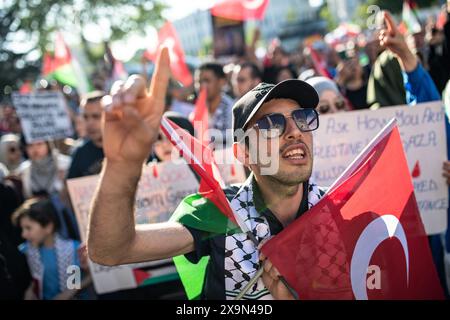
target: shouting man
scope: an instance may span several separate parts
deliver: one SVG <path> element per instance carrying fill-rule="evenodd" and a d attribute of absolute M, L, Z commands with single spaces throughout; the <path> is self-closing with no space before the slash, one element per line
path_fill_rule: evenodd
<path fill-rule="evenodd" d="M 177 222 L 169 222 L 135 226 L 133 209 L 136 190 L 144 162 L 157 138 L 164 109 L 164 100 L 170 72 L 167 49 L 162 49 L 149 92 L 145 89 L 145 82 L 142 78 L 134 76 L 104 99 L 105 115 L 103 140 L 106 159 L 102 171 L 100 183 L 90 215 L 88 250 L 91 259 L 99 264 L 114 265 L 154 260 L 182 255 L 195 264 L 202 256 L 210 256 L 203 288 L 202 299 L 231 299 L 237 296 L 262 264 L 265 270 L 258 281 L 243 297 L 249 299 L 290 299 L 294 298 L 281 279 L 279 273 L 265 257 L 259 254 L 259 246 L 250 240 L 247 234 L 239 233 L 205 237 L 203 232 Z M 235 214 L 240 216 L 259 243 L 278 233 L 318 202 L 324 192 L 309 181 L 313 164 L 313 142 L 312 131 L 318 128 L 318 115 L 315 109 L 319 100 L 316 91 L 308 84 L 299 80 L 289 80 L 276 85 L 260 84 L 241 98 L 233 107 L 233 130 L 258 133 L 233 143 L 235 154 L 253 173 L 240 188 L 229 187 L 225 191 Z M 265 148 L 278 166 L 275 174 L 265 175 L 263 165 L 258 161 L 251 161 L 252 146 L 258 150 Z M 196 210 L 202 210 L 201 204 Z"/>

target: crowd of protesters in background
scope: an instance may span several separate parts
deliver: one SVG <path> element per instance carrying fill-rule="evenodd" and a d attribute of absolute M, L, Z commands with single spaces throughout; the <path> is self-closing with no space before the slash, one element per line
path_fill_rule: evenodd
<path fill-rule="evenodd" d="M 385 13 L 383 27 L 334 46 L 321 39 L 310 44 L 302 42 L 294 52 L 287 52 L 279 41 L 273 41 L 263 59 L 257 59 L 254 52 L 225 65 L 217 61 L 209 61 L 200 65 L 194 72 L 194 85 L 185 88 L 173 80 L 168 91 L 167 110 L 175 114 L 174 118 L 185 122 L 194 109 L 195 100 L 202 88 L 206 88 L 206 102 L 209 113 L 209 127 L 224 132 L 232 126 L 232 105 L 241 97 L 261 82 L 275 83 L 294 78 L 306 81 L 317 90 L 320 100 L 317 112 L 324 114 L 399 105 L 414 105 L 418 103 L 442 100 L 446 107 L 446 114 L 450 116 L 450 19 L 439 29 L 432 17 L 422 27 L 423 31 L 417 34 L 402 34 L 389 14 Z M 75 132 L 74 136 L 60 141 L 27 141 L 22 133 L 19 117 L 9 97 L 3 97 L 0 109 L 0 298 L 26 299 L 65 299 L 95 297 L 90 291 L 85 295 L 63 289 L 66 279 L 61 271 L 68 264 L 79 265 L 83 270 L 85 281 L 83 289 L 90 286 L 84 244 L 80 243 L 80 234 L 67 192 L 65 180 L 99 173 L 104 159 L 101 125 L 102 109 L 101 100 L 110 89 L 110 81 L 93 78 L 97 90 L 79 97 L 74 89 L 71 95 L 64 93 Z M 448 232 L 446 236 L 430 236 L 430 242 L 441 281 L 446 284 L 442 254 L 444 245 L 450 250 L 450 238 Z M 171 151 L 170 144 L 160 138 L 149 160 L 164 161 Z M 36 90 L 62 90 L 62 86 L 52 81 L 40 79 Z M 443 174 L 450 186 L 450 162 L 442 158 L 435 166 L 443 166 Z M 213 138 L 217 147 L 226 142 Z M 146 291 L 132 296 L 145 298 Z M 157 299 L 158 293 L 153 291 L 149 295 Z M 174 284 L 173 290 L 179 292 L 181 287 Z M 191 133 L 193 126 L 186 125 Z M 450 126 L 447 118 L 447 133 Z M 450 146 L 447 135 L 448 151 Z"/>

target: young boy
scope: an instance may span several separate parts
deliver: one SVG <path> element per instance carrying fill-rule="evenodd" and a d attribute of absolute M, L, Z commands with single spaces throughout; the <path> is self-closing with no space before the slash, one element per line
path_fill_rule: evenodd
<path fill-rule="evenodd" d="M 78 289 L 84 288 L 86 280 L 85 278 L 82 284 L 81 279 L 80 259 L 77 252 L 80 245 L 78 241 L 67 239 L 63 239 L 58 233 L 59 222 L 57 218 L 56 211 L 50 200 L 35 198 L 26 201 L 22 206 L 17 209 L 13 215 L 13 222 L 22 228 L 22 237 L 28 241 L 21 245 L 19 249 L 26 255 L 33 280 L 29 293 L 28 298 L 35 298 L 47 300 L 54 299 L 70 299 L 74 297 Z M 80 283 L 78 288 L 73 289 L 68 287 L 68 278 L 71 276 L 75 279 L 74 272 L 79 272 Z M 75 281 L 69 281 L 69 283 L 76 285 Z"/>

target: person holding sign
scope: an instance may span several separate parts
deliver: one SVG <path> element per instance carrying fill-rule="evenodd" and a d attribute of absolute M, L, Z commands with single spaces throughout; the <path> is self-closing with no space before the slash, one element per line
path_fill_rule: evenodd
<path fill-rule="evenodd" d="M 247 234 L 239 234 L 238 238 L 222 235 L 202 241 L 202 232 L 174 221 L 140 226 L 135 226 L 133 206 L 137 184 L 150 149 L 157 139 L 162 116 L 168 80 L 170 76 L 168 51 L 163 47 L 157 62 L 149 93 L 146 89 L 145 80 L 138 76 L 131 76 L 123 86 L 118 87 L 104 100 L 105 112 L 103 131 L 104 147 L 106 157 L 90 215 L 88 238 L 88 254 L 93 261 L 105 265 L 114 265 L 153 260 L 183 255 L 194 263 L 207 254 L 211 257 L 202 297 L 210 299 L 222 299 L 236 297 L 260 264 L 258 246 L 246 238 Z M 319 100 L 316 92 L 311 86 L 300 80 L 289 80 L 276 85 L 261 84 L 242 97 L 235 105 L 233 111 L 234 130 L 262 130 L 258 141 L 255 136 L 247 143 L 234 143 L 235 154 L 253 171 L 253 175 L 240 190 L 232 189 L 228 193 L 234 200 L 230 205 L 249 209 L 255 216 L 247 222 L 260 242 L 279 232 L 316 203 L 325 192 L 309 181 L 313 164 L 312 141 L 312 131 L 318 128 L 318 115 L 315 109 Z M 295 298 L 280 279 L 279 274 L 269 261 L 265 259 L 262 278 L 246 297 L 254 299 L 290 299 Z M 252 164 L 250 160 L 249 145 L 261 147 L 272 142 L 280 142 L 274 158 L 279 162 L 279 169 L 272 175 L 262 175 L 263 167 L 259 162 Z M 231 259 L 236 256 L 242 258 L 235 263 Z M 247 255 L 242 249 L 244 245 L 248 251 Z M 207 210 L 200 205 L 197 210 Z"/>

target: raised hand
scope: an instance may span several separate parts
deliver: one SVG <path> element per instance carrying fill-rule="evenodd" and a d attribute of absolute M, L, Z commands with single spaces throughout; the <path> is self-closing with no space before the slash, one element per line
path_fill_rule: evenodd
<path fill-rule="evenodd" d="M 116 82 L 111 90 L 111 94 L 103 99 L 102 103 L 105 110 L 103 120 L 103 145 L 105 156 L 108 162 L 136 164 L 141 165 L 147 158 L 151 150 L 152 144 L 156 140 L 161 120 L 165 107 L 165 98 L 170 75 L 169 56 L 167 48 L 163 48 L 160 52 L 156 63 L 156 67 L 151 81 L 150 90 L 147 91 L 145 78 L 135 75 L 128 78 L 125 83 L 121 82 Z"/>

